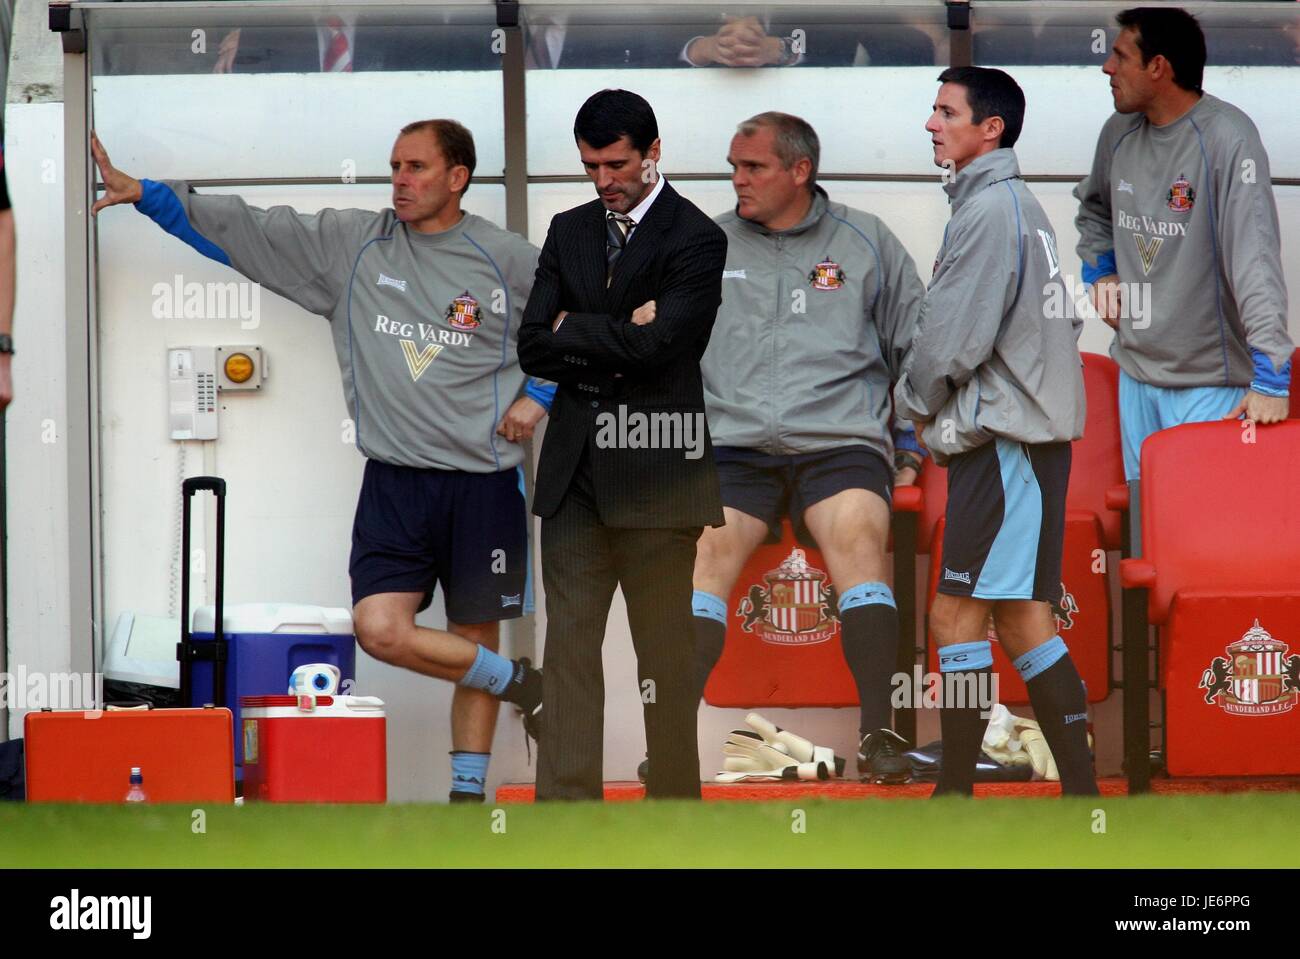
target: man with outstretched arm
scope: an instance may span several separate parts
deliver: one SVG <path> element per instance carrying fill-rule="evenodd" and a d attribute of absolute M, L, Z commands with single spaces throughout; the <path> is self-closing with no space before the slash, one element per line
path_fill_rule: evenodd
<path fill-rule="evenodd" d="M 539 251 L 524 240 L 460 208 L 476 162 L 471 132 L 452 120 L 425 120 L 404 126 L 391 151 L 393 208 L 380 211 L 327 209 L 310 216 L 283 205 L 259 210 L 237 196 L 196 194 L 185 182 L 138 180 L 113 167 L 96 137 L 92 150 L 106 189 L 91 211 L 127 201 L 183 242 L 329 321 L 359 450 L 368 459 L 354 523 L 350 566 L 356 635 L 361 648 L 379 660 L 457 684 L 451 709 L 453 801 L 482 801 L 500 699 L 517 704 L 529 734 L 536 735 L 541 714 L 541 675 L 526 659 L 513 661 L 498 654 L 499 621 L 522 615 L 527 567 L 527 525 L 521 473 L 522 446 L 549 406 L 555 387 L 541 380 L 525 384 L 514 346 Z M 447 630 L 417 627 L 414 616 L 428 606 L 439 581 L 445 592 Z"/>

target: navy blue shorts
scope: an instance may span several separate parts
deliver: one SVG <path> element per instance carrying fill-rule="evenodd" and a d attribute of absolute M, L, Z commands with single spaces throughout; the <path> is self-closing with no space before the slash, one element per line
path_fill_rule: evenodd
<path fill-rule="evenodd" d="M 764 521 L 769 529 L 769 542 L 779 542 L 783 515 L 791 518 L 797 540 L 807 546 L 816 546 L 803 520 L 804 511 L 819 502 L 847 489 L 865 489 L 877 494 L 888 504 L 892 503 L 893 474 L 882 455 L 868 446 L 853 446 L 806 454 L 774 455 L 755 449 L 719 446 L 714 451 L 723 504 Z"/>
<path fill-rule="evenodd" d="M 442 584 L 448 621 L 465 625 L 516 618 L 522 615 L 528 556 L 526 511 L 518 470 L 482 474 L 398 466 L 367 459 L 354 524 L 350 569 L 353 605 L 368 595 L 389 592 L 421 592 L 421 611 L 429 606 L 436 585 Z"/>
<path fill-rule="evenodd" d="M 1065 506 L 1072 454 L 1071 443 L 1028 444 L 997 437 L 974 450 L 953 456 L 948 463 L 948 489 L 940 580 L 936 590 L 945 594 L 993 600 L 1019 599 L 1055 602 L 1060 599 Z"/>

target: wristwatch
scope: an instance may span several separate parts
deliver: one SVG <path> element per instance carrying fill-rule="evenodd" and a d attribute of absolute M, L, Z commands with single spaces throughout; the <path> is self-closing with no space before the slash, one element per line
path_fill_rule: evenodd
<path fill-rule="evenodd" d="M 11 335 L 7 334 L 0 334 L 0 354 L 12 354 L 15 352 L 13 344 L 13 339 Z"/>
<path fill-rule="evenodd" d="M 919 473 L 923 465 L 923 458 L 918 454 L 909 450 L 895 450 L 894 462 L 895 474 L 906 468 L 911 467 Z"/>

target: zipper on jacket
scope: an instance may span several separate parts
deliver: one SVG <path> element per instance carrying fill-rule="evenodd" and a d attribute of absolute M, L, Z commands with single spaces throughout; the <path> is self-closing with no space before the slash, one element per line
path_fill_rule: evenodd
<path fill-rule="evenodd" d="M 784 287 L 784 237 L 776 235 L 777 263 L 777 296 L 769 368 L 769 388 L 766 394 L 771 398 L 768 409 L 771 448 L 774 452 L 782 450 L 776 412 L 781 403 L 776 391 L 780 388 L 778 366 L 778 339 L 781 335 L 786 306 Z"/>

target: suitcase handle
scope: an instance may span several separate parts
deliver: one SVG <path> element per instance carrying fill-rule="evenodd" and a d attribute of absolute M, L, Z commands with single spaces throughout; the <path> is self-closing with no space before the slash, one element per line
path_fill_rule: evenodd
<path fill-rule="evenodd" d="M 184 479 L 182 486 L 182 493 L 187 499 L 197 491 L 210 491 L 217 495 L 219 499 L 224 498 L 226 491 L 225 479 L 217 477 L 200 476 Z"/>
<path fill-rule="evenodd" d="M 192 695 L 192 665 L 195 660 L 210 660 L 213 664 L 213 705 L 223 705 L 225 697 L 225 666 L 227 659 L 227 642 L 224 636 L 224 538 L 226 481 L 220 477 L 201 476 L 184 479 L 182 486 L 182 535 L 181 640 L 177 646 L 177 658 L 180 663 L 180 700 L 182 708 L 190 706 Z M 214 641 L 200 646 L 193 642 L 189 616 L 191 544 L 191 499 L 199 491 L 210 491 L 215 495 L 217 507 L 216 575 Z"/>

